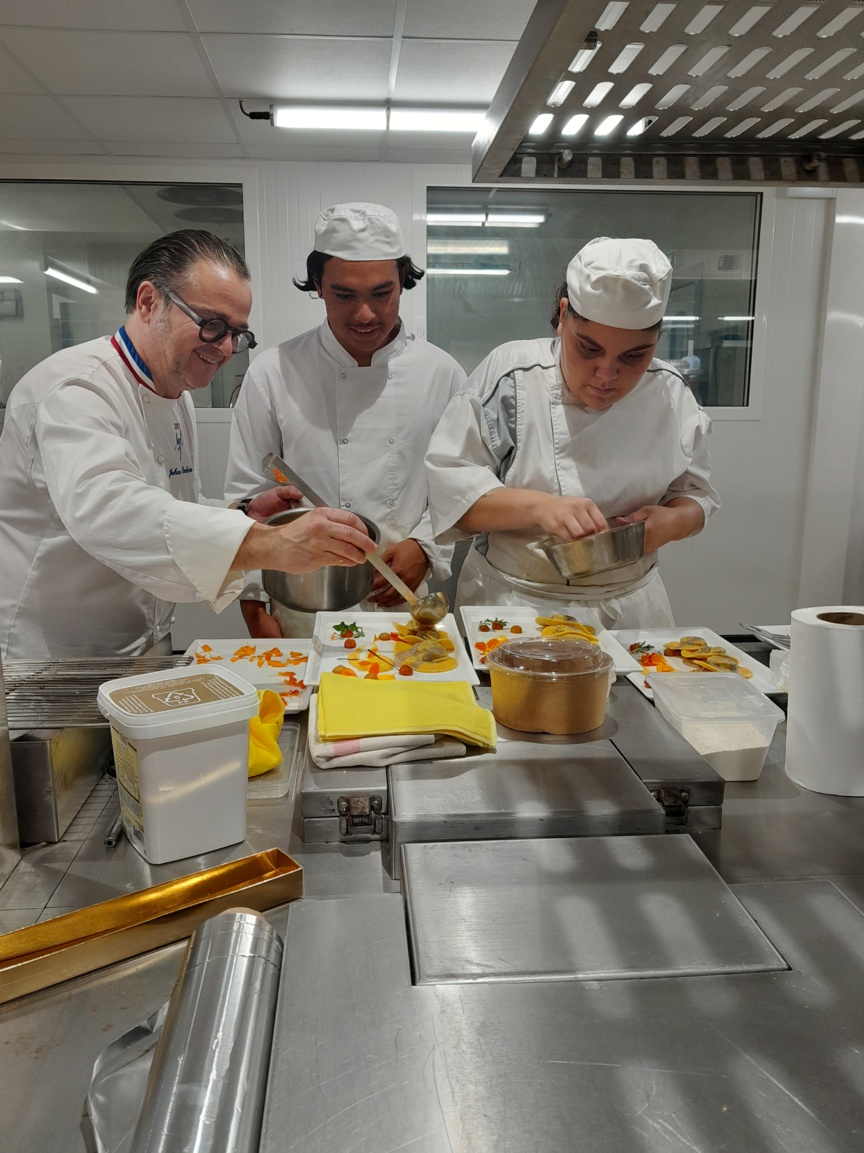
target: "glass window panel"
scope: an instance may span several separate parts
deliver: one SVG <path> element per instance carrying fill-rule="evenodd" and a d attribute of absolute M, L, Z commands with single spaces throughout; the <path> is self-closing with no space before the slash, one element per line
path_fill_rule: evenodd
<path fill-rule="evenodd" d="M 4 405 L 13 386 L 30 369 L 54 351 L 114 332 L 123 323 L 125 286 L 129 266 L 139 252 L 157 237 L 185 227 L 211 230 L 244 252 L 242 185 L 226 184 L 66 182 L 0 182 L 0 405 Z M 196 407 L 227 407 L 248 365 L 248 352 L 234 356 L 216 375 L 210 386 L 192 394 Z M 50 269 L 80 283 L 73 283 L 45 273 Z"/>
<path fill-rule="evenodd" d="M 675 277 L 657 355 L 676 364 L 703 405 L 740 407 L 748 405 L 761 194 L 589 190 L 429 188 L 426 206 L 429 214 L 475 213 L 486 221 L 470 227 L 428 223 L 427 314 L 429 339 L 451 353 L 469 373 L 495 346 L 512 339 L 549 336 L 556 292 L 563 283 L 570 258 L 589 240 L 598 236 L 642 236 L 654 240 L 671 259 Z M 515 227 L 498 221 L 529 216 L 537 223 Z"/>

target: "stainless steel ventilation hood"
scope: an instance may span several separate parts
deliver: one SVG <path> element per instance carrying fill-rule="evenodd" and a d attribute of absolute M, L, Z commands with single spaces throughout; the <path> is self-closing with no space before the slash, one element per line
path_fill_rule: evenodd
<path fill-rule="evenodd" d="M 518 182 L 534 179 L 570 184 L 601 181 L 714 181 L 746 183 L 851 185 L 864 183 L 864 0 L 733 0 L 703 3 L 690 0 L 539 0 L 472 147 L 474 182 Z M 534 124 L 544 112 L 550 119 L 544 130 Z"/>

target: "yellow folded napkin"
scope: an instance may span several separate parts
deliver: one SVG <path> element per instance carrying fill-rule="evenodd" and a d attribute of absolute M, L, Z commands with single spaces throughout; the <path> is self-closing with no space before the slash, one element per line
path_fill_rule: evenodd
<path fill-rule="evenodd" d="M 249 741 L 249 759 L 248 776 L 253 777 L 268 772 L 282 763 L 282 754 L 277 741 L 284 721 L 284 703 L 278 694 L 271 690 L 258 690 L 259 714 L 250 720 Z"/>
<path fill-rule="evenodd" d="M 477 704 L 471 687 L 466 682 L 385 682 L 346 677 L 331 673 L 322 673 L 318 697 L 318 736 L 324 740 L 336 740 L 388 734 L 420 733 L 446 734 L 474 745 L 491 749 L 496 748 L 496 729 L 492 713 Z"/>

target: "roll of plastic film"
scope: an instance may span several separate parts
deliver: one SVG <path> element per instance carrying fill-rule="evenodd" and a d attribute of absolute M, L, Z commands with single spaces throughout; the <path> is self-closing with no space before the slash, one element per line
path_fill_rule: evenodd
<path fill-rule="evenodd" d="M 844 796 L 864 796 L 864 617 L 864 606 L 825 606 L 795 610 L 792 614 L 785 771 L 793 781 L 813 791 Z"/>
<path fill-rule="evenodd" d="M 207 920 L 190 939 L 152 1062 L 143 1103 L 129 1153 L 258 1153 L 282 955 L 282 940 L 261 914 L 250 910 L 230 910 Z"/>

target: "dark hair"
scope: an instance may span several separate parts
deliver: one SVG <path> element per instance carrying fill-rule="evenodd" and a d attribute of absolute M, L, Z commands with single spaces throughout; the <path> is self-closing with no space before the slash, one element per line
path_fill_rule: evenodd
<path fill-rule="evenodd" d="M 554 309 L 550 318 L 550 322 L 555 333 L 557 334 L 560 321 L 560 304 L 562 300 L 567 297 L 568 293 L 567 284 L 565 280 L 559 287 L 556 292 Z M 587 320 L 571 308 L 568 299 L 567 314 L 581 320 Z M 659 330 L 663 322 L 662 317 L 661 320 L 641 331 L 650 331 Z"/>
<path fill-rule="evenodd" d="M 320 290 L 324 265 L 332 258 L 330 255 L 314 250 L 307 257 L 306 264 L 307 280 L 301 281 L 296 277 L 292 281 L 295 287 L 304 292 L 314 292 Z M 412 289 L 424 277 L 425 272 L 414 264 L 409 256 L 404 255 L 396 260 L 401 287 L 406 290 Z"/>
<path fill-rule="evenodd" d="M 198 260 L 208 260 L 232 270 L 243 280 L 250 281 L 250 272 L 242 255 L 230 244 L 206 230 L 184 229 L 162 236 L 147 246 L 133 261 L 127 277 L 125 304 L 127 314 L 135 310 L 138 288 L 145 281 L 150 281 L 163 294 L 167 291 L 177 291 L 190 267 Z"/>

